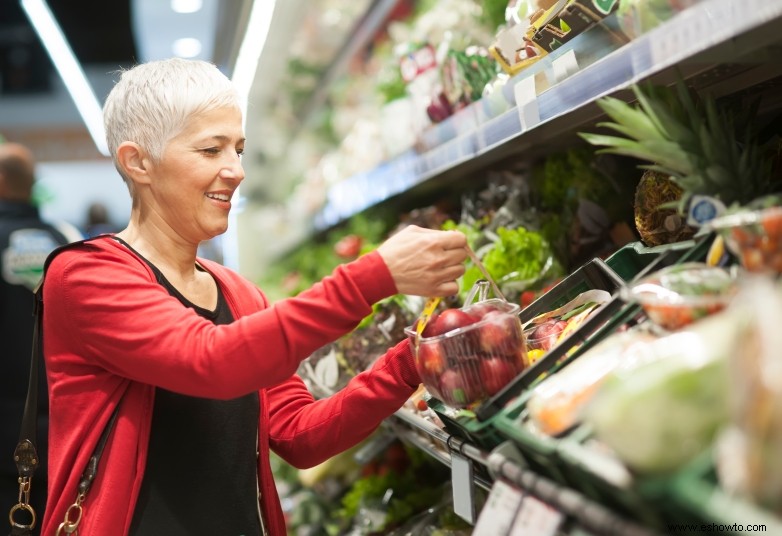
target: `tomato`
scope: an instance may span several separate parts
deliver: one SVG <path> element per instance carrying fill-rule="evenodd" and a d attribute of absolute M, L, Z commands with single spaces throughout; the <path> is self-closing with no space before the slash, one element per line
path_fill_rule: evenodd
<path fill-rule="evenodd" d="M 363 241 L 361 237 L 357 235 L 347 235 L 341 239 L 335 244 L 334 249 L 335 254 L 340 257 L 346 259 L 354 259 L 359 256 Z"/>
<path fill-rule="evenodd" d="M 774 240 L 778 242 L 782 237 L 782 207 L 775 207 L 772 209 L 768 209 L 762 219 L 762 225 L 766 234 Z"/>

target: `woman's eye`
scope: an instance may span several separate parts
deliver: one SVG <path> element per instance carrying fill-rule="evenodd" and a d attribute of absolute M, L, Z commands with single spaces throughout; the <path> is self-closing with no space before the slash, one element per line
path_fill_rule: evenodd
<path fill-rule="evenodd" d="M 209 147 L 211 148 L 206 148 L 202 150 L 205 153 L 211 155 L 215 155 L 219 153 L 220 151 L 219 149 L 214 147 Z"/>

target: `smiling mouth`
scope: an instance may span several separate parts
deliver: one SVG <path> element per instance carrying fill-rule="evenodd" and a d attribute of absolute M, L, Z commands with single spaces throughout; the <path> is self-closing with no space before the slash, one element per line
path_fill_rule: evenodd
<path fill-rule="evenodd" d="M 214 199 L 219 201 L 228 202 L 231 200 L 231 196 L 226 194 L 221 194 L 207 193 L 206 196 L 211 199 Z"/>

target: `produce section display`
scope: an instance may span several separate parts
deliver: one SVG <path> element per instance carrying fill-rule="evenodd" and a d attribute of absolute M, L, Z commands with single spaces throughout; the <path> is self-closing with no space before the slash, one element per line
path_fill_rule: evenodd
<path fill-rule="evenodd" d="M 506 299 L 468 303 L 467 294 L 484 277 L 477 265 L 469 264 L 458 296 L 443 301 L 420 333 L 416 329 L 425 301 L 406 299 L 383 302 L 353 333 L 314 354 L 299 370 L 317 396 L 329 396 L 394 342 L 407 337 L 416 354 L 423 386 L 387 425 L 407 445 L 455 469 L 437 480 L 456 495 L 456 461 L 467 456 L 475 485 L 492 491 L 474 513 L 491 518 L 497 467 L 488 468 L 489 453 L 505 457 L 503 479 L 556 511 L 560 534 L 663 534 L 672 523 L 758 523 L 772 533 L 782 526 L 777 473 L 779 387 L 774 384 L 782 294 L 779 282 L 781 168 L 779 154 L 780 129 L 770 76 L 767 91 L 701 91 L 703 81 L 685 71 L 686 80 L 674 72 L 671 85 L 627 85 L 628 92 L 598 99 L 596 108 L 608 118 L 569 129 L 580 138 L 527 154 L 522 150 L 473 173 L 470 184 L 441 182 L 420 193 L 423 203 L 410 210 L 412 192 L 403 202 L 374 207 L 311 239 L 302 250 L 329 252 L 315 262 L 290 259 L 289 293 L 329 272 L 334 265 L 366 252 L 403 224 L 461 230 Z M 386 100 L 379 105 L 364 94 L 367 116 L 383 134 L 383 151 L 371 147 L 378 132 L 351 121 L 357 136 L 338 134 L 344 146 L 320 159 L 311 184 L 326 184 L 359 174 L 400 151 L 426 151 L 448 141 L 461 142 L 471 113 L 494 119 L 509 108 L 498 105 L 504 84 L 524 74 L 556 84 L 544 66 L 570 48 L 605 42 L 620 47 L 700 2 L 530 0 L 519 2 L 433 2 L 401 12 L 374 46 L 389 52 L 381 39 L 426 36 L 393 48 L 396 82 L 379 76 Z M 470 518 L 461 496 L 438 519 L 442 499 L 429 497 L 430 507 L 387 525 L 377 524 L 384 499 L 352 509 L 363 526 L 340 527 L 342 534 L 430 534 L 455 519 L 473 528 L 489 526 Z M 570 508 L 532 483 L 537 477 L 590 503 L 590 508 Z M 525 43 L 511 58 L 497 53 L 513 37 Z M 607 508 L 603 524 L 584 518 L 583 510 Z M 450 39 L 441 31 L 457 12 L 462 17 Z M 501 306 L 498 315 L 480 309 L 491 301 Z M 391 487 L 382 481 L 372 495 L 384 495 Z M 359 83 L 352 88 L 357 94 L 374 90 Z M 344 488 L 332 497 L 332 506 L 348 493 Z M 523 526 L 519 504 L 517 517 L 507 526 Z M 546 48 L 540 36 L 561 41 Z M 334 97 L 334 111 L 346 112 Z M 627 530 L 610 529 L 627 521 Z"/>

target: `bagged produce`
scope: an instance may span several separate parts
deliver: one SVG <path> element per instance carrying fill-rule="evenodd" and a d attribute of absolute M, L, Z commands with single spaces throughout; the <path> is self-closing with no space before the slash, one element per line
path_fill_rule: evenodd
<path fill-rule="evenodd" d="M 635 366 L 655 358 L 655 354 L 648 350 L 648 344 L 655 338 L 645 331 L 635 330 L 615 334 L 603 340 L 570 364 L 535 387 L 528 403 L 529 414 L 533 424 L 540 431 L 548 435 L 558 435 L 580 422 L 584 409 L 606 377 L 611 373 L 621 369 Z"/>
<path fill-rule="evenodd" d="M 709 447 L 720 429 L 728 423 L 728 359 L 742 343 L 736 327 L 741 320 L 740 311 L 730 309 L 692 325 L 687 331 L 679 331 L 649 343 L 646 350 L 655 357 L 638 366 L 614 372 L 606 379 L 585 412 L 585 421 L 592 426 L 598 439 L 609 446 L 629 468 L 640 473 L 662 473 L 676 470 Z"/>
<path fill-rule="evenodd" d="M 735 307 L 741 312 L 741 321 L 738 325 L 739 335 L 743 342 L 730 354 L 729 367 L 731 382 L 729 402 L 730 406 L 731 426 L 721 438 L 717 468 L 720 481 L 727 490 L 747 496 L 762 506 L 778 514 L 782 514 L 782 458 L 779 454 L 782 449 L 782 332 L 782 286 L 770 278 L 755 276 L 746 281 Z"/>

